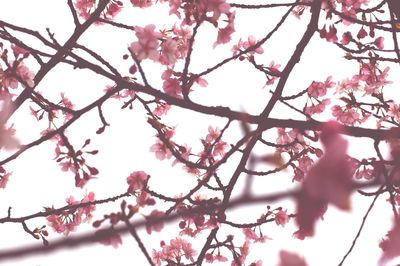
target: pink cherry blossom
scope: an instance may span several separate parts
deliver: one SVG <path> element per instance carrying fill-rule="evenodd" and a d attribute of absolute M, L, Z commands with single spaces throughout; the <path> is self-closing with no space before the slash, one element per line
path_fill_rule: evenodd
<path fill-rule="evenodd" d="M 289 136 L 286 132 L 284 128 L 278 128 L 278 133 L 277 144 L 283 145 L 286 144 L 291 143 L 293 140 L 293 138 Z"/>
<path fill-rule="evenodd" d="M 174 39 L 178 41 L 178 50 L 180 54 L 180 58 L 182 58 L 186 57 L 189 46 L 189 40 L 191 39 L 192 35 L 192 31 L 191 27 L 180 25 L 181 26 L 175 25 L 174 25 L 172 29 L 172 33 L 176 36 L 172 39 Z"/>
<path fill-rule="evenodd" d="M 307 91 L 309 96 L 314 98 L 318 98 L 322 96 L 325 96 L 327 91 L 326 88 L 322 82 L 319 82 L 313 81 L 311 85 L 309 86 Z"/>
<path fill-rule="evenodd" d="M 25 55 L 29 55 L 29 52 L 23 48 L 17 45 L 13 44 L 12 43 L 11 48 L 12 50 L 14 55 L 16 58 L 20 55 L 24 56 L 25 58 Z"/>
<path fill-rule="evenodd" d="M 281 210 L 279 210 L 275 215 L 275 221 L 277 225 L 279 225 L 283 226 L 289 221 L 289 217 L 286 212 L 286 209 L 285 211 Z"/>
<path fill-rule="evenodd" d="M 257 42 L 254 36 L 253 37 L 252 35 L 248 37 L 248 41 L 247 41 L 243 43 L 243 48 L 246 49 L 250 48 L 251 47 L 256 45 L 257 43 Z M 249 53 L 251 54 L 255 54 L 253 53 L 261 54 L 265 51 L 263 49 L 261 46 L 257 48 L 253 51 Z"/>
<path fill-rule="evenodd" d="M 182 90 L 180 85 L 180 81 L 178 79 L 174 78 L 167 78 L 163 83 L 163 90 L 169 95 L 180 98 L 182 94 Z"/>
<path fill-rule="evenodd" d="M 180 20 L 181 16 L 181 15 L 179 11 L 180 7 L 182 3 L 182 0 L 170 0 L 168 1 L 170 8 L 169 15 L 175 14 Z"/>
<path fill-rule="evenodd" d="M 136 171 L 132 173 L 127 177 L 127 182 L 129 186 L 128 191 L 129 192 L 132 194 L 137 190 L 139 190 L 143 189 L 146 184 L 149 177 L 144 171 Z"/>
<path fill-rule="evenodd" d="M 161 265 L 162 261 L 170 263 L 177 264 L 178 266 L 178 262 L 182 262 L 183 258 L 192 262 L 194 262 L 194 256 L 197 255 L 197 251 L 193 248 L 191 243 L 183 238 L 178 237 L 174 239 L 171 239 L 169 244 L 162 242 L 161 247 L 162 245 L 162 250 L 160 251 L 153 250 L 152 256 L 153 260 L 157 265 Z"/>
<path fill-rule="evenodd" d="M 326 106 L 330 104 L 330 99 L 324 99 L 320 101 L 319 100 L 317 104 L 313 104 L 310 106 L 306 106 L 304 110 L 305 112 L 306 113 L 310 115 L 323 113 L 325 110 Z"/>
<path fill-rule="evenodd" d="M 163 103 L 158 103 L 156 108 L 154 109 L 153 113 L 157 116 L 161 116 L 167 114 L 167 113 L 171 107 L 170 105 Z"/>
<path fill-rule="evenodd" d="M 96 2 L 96 0 L 76 0 L 75 5 L 75 9 L 76 7 L 79 16 L 85 19 L 87 19 L 90 15 L 89 11 L 93 8 Z"/>
<path fill-rule="evenodd" d="M 18 61 L 17 64 L 16 69 L 14 74 L 9 67 L 3 74 L 3 78 L 1 80 L 0 78 L 2 87 L 7 88 L 15 89 L 17 88 L 19 83 L 21 82 L 17 79 L 19 79 L 23 82 L 21 84 L 25 89 L 26 85 L 30 87 L 34 87 L 34 72 L 29 69 L 24 63 L 23 61 Z M 11 62 L 11 66 L 12 65 L 16 62 Z"/>
<path fill-rule="evenodd" d="M 205 139 L 206 143 L 210 144 L 216 140 L 220 135 L 221 133 L 219 128 L 214 128 L 211 126 L 209 126 L 208 129 L 208 133 Z"/>
<path fill-rule="evenodd" d="M 232 35 L 235 31 L 235 28 L 229 25 L 227 27 L 220 29 L 218 29 L 218 33 L 216 43 L 215 41 L 214 47 L 219 44 L 224 44 L 229 42 L 230 40 L 231 42 Z"/>
<path fill-rule="evenodd" d="M 139 191 L 140 194 L 137 196 L 136 197 L 136 201 L 138 205 L 138 206 L 143 207 L 148 206 L 146 205 L 151 206 L 155 204 L 155 201 L 147 192 L 143 191 Z"/>
<path fill-rule="evenodd" d="M 130 0 L 130 1 L 134 7 L 144 8 L 149 7 L 152 5 L 152 0 Z"/>
<path fill-rule="evenodd" d="M 26 83 L 29 87 L 33 87 L 34 85 L 34 72 L 29 69 L 23 62 L 20 62 L 17 67 L 16 72 L 17 76 L 19 76 L 24 83 L 21 84 L 23 85 L 21 86 L 26 87 L 25 85 Z"/>
<path fill-rule="evenodd" d="M 0 168 L 0 188 L 5 188 L 9 180 L 9 178 L 11 175 L 11 173 L 6 171 L 1 165 Z"/>
<path fill-rule="evenodd" d="M 69 210 L 65 210 L 58 214 L 54 214 L 50 215 L 46 218 L 49 226 L 53 228 L 57 233 L 62 233 L 67 236 L 71 232 L 76 230 L 79 225 L 83 222 L 89 222 L 92 217 L 92 212 L 97 208 L 93 205 L 90 205 L 76 209 L 73 208 Z M 94 192 L 90 192 L 80 201 L 81 202 L 77 201 L 71 196 L 66 199 L 67 204 L 71 206 L 72 205 L 76 205 L 80 203 L 93 202 L 94 200 Z M 50 210 L 53 208 L 45 208 Z"/>
<path fill-rule="evenodd" d="M 155 32 L 155 24 L 150 24 L 144 27 L 135 26 L 136 34 L 138 41 L 132 43 L 130 47 L 132 51 L 136 54 L 138 60 L 142 60 L 148 58 L 153 60 L 158 61 L 160 55 L 157 49 L 159 48 L 159 41 L 162 37 L 162 34 L 159 32 Z"/>
<path fill-rule="evenodd" d="M 180 54 L 178 48 L 178 42 L 172 39 L 173 38 L 169 38 L 162 42 L 161 47 L 161 51 L 160 62 L 163 64 L 167 65 L 171 65 L 175 64 L 175 63 L 180 56 Z"/>
<path fill-rule="evenodd" d="M 226 142 L 222 141 L 220 141 L 216 143 L 213 150 L 213 156 L 218 156 L 223 157 L 225 155 L 226 151 L 227 150 L 229 146 Z"/>
<path fill-rule="evenodd" d="M 396 122 L 400 122 L 400 109 L 399 105 L 393 102 L 388 102 L 389 107 L 387 113 L 387 115 L 394 119 Z"/>
<path fill-rule="evenodd" d="M 229 260 L 225 257 L 221 255 L 214 255 L 211 253 L 206 253 L 205 255 L 205 259 L 207 263 L 213 263 L 214 261 L 219 262 L 225 262 Z"/>
<path fill-rule="evenodd" d="M 351 92 L 359 90 L 361 86 L 359 77 L 356 75 L 349 79 L 347 78 L 338 83 L 338 85 L 336 88 L 336 92 L 338 93 L 347 92 Z"/>
<path fill-rule="evenodd" d="M 215 22 L 213 21 L 217 21 L 221 15 L 222 14 L 228 14 L 229 12 L 230 6 L 227 2 L 226 4 L 226 0 L 200 0 L 200 5 L 204 5 L 207 13 L 210 12 L 212 13 L 212 17 L 209 17 L 210 21 Z"/>
<path fill-rule="evenodd" d="M 54 229 L 57 233 L 64 233 L 62 234 L 67 235 L 71 232 L 76 230 L 78 225 L 82 222 L 79 216 L 65 212 L 60 215 L 58 215 L 54 214 L 47 217 L 48 225 Z"/>
<path fill-rule="evenodd" d="M 267 236 L 261 235 L 257 235 L 255 231 L 254 230 L 249 228 L 242 229 L 246 239 L 246 241 L 251 241 L 257 243 L 264 243 L 268 238 Z"/>
<path fill-rule="evenodd" d="M 327 89 L 332 88 L 335 84 L 336 83 L 332 82 L 332 76 L 329 76 L 326 80 L 325 82 L 321 82 L 313 81 L 311 85 L 308 88 L 308 94 L 309 96 L 317 99 L 318 98 L 326 95 L 327 91 Z"/>
<path fill-rule="evenodd" d="M 84 207 L 79 208 L 78 211 L 80 216 L 84 216 L 84 219 L 81 220 L 84 222 L 90 222 L 93 216 L 93 213 L 96 209 L 96 205 L 92 204 Z M 88 194 L 84 196 L 84 197 L 81 201 L 81 203 L 85 203 L 94 202 L 95 200 L 95 195 L 93 192 L 89 192 Z"/>
<path fill-rule="evenodd" d="M 160 160 L 169 159 L 172 157 L 172 154 L 168 147 L 160 140 L 158 138 L 155 144 L 154 144 L 150 147 L 150 151 L 155 152 L 156 156 L 156 158 Z"/>
<path fill-rule="evenodd" d="M 240 52 L 240 51 L 245 50 L 254 46 L 258 43 L 257 42 L 254 36 L 250 35 L 252 36 L 249 36 L 247 41 L 243 41 L 241 38 L 238 43 L 239 44 L 234 45 L 232 49 L 234 55 L 235 55 Z M 264 51 L 264 49 L 260 46 L 255 49 L 248 52 L 248 54 L 253 55 L 256 53 L 258 54 L 262 54 Z"/>
<path fill-rule="evenodd" d="M 232 35 L 235 31 L 235 27 L 234 23 L 235 19 L 235 12 L 231 12 L 233 13 L 228 14 L 228 23 L 226 27 L 218 29 L 217 41 L 214 43 L 214 47 L 219 44 L 223 44 L 227 43 L 231 40 L 232 36 Z"/>
<path fill-rule="evenodd" d="M 123 3 L 120 1 L 113 0 L 106 8 L 106 10 L 107 11 L 103 12 L 103 16 L 109 20 L 114 18 L 122 9 Z"/>
<path fill-rule="evenodd" d="M 337 120 L 346 125 L 353 125 L 357 122 L 360 121 L 360 116 L 358 112 L 351 108 L 347 108 L 343 110 L 340 106 L 336 105 L 332 107 L 332 115 L 337 118 Z"/>

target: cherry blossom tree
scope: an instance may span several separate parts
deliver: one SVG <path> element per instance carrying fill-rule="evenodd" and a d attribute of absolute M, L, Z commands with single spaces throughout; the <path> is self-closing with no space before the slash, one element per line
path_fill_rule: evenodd
<path fill-rule="evenodd" d="M 12 246 L 0 251 L 0 261 L 51 252 L 67 247 L 93 244 L 120 247 L 130 235 L 141 251 L 131 258 L 141 256 L 150 265 L 271 265 L 268 259 L 260 255 L 252 257 L 253 246 L 272 241 L 268 234 L 272 230 L 292 230 L 293 237 L 305 242 L 319 234 L 316 227 L 325 222 L 324 215 L 334 208 L 347 212 L 354 210 L 352 199 L 358 195 L 369 205 L 358 225 L 351 225 L 355 231 L 352 242 L 339 244 L 345 248 L 338 262 L 341 266 L 356 248 L 370 214 L 378 199 L 383 199 L 391 214 L 380 219 L 393 223 L 381 237 L 381 243 L 368 243 L 372 248 L 381 248 L 381 265 L 400 255 L 399 207 L 400 203 L 400 111 L 396 78 L 400 60 L 400 52 L 397 34 L 400 30 L 400 2 L 393 0 L 331 0 L 273 1 L 181 0 L 65 0 L 60 3 L 69 27 L 63 34 L 50 27 L 39 29 L 0 19 L 0 150 L 0 193 L 13 189 L 12 184 L 24 155 L 43 147 L 51 157 L 49 164 L 57 167 L 60 176 L 75 189 L 62 189 L 65 203 L 55 202 L 50 198 L 39 208 L 18 210 L 18 202 L 1 207 L 0 225 L 19 224 L 25 233 L 26 245 Z M 279 266 L 308 265 L 308 257 L 283 249 L 279 253 Z M 124 188 L 118 193 L 99 196 L 98 186 L 108 188 L 109 184 Z M 116 153 L 106 153 L 103 143 L 117 143 L 117 139 L 125 142 Z M 113 123 L 132 124 L 134 131 L 126 135 L 123 128 L 113 132 Z M 259 16 L 253 27 L 242 29 L 242 24 L 253 16 Z M 32 191 L 44 186 L 48 191 L 55 190 L 45 181 L 38 181 Z M 135 155 L 136 160 L 124 164 L 125 173 L 117 177 L 117 168 Z M 327 47 L 323 57 L 316 56 L 315 44 Z M 284 185 L 277 188 L 263 185 L 266 179 Z M 49 86 L 46 81 L 55 75 L 58 84 Z M 240 217 L 234 214 L 251 209 L 251 214 Z M 103 37 L 94 41 L 90 38 L 92 31 Z M 144 150 L 131 141 L 147 143 Z M 37 12 L 47 8 L 38 1 Z M 330 54 L 341 57 L 332 64 Z M 172 168 L 176 177 L 162 169 Z M 95 84 L 90 90 L 82 81 Z M 351 144 L 362 139 L 362 147 Z M 75 79 L 75 85 L 65 85 Z M 147 238 L 156 239 L 156 245 Z"/>

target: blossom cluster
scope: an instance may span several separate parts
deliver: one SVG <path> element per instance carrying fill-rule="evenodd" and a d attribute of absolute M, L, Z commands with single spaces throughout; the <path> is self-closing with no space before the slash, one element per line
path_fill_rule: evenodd
<path fill-rule="evenodd" d="M 91 203 L 95 201 L 95 195 L 93 192 L 89 192 L 81 201 L 77 201 L 71 196 L 65 200 L 69 206 L 77 206 L 77 207 L 69 208 L 65 210 L 55 212 L 55 213 L 50 215 L 46 218 L 49 226 L 54 229 L 57 233 L 61 233 L 67 235 L 71 232 L 75 231 L 79 225 L 85 222 L 90 222 L 93 216 L 93 212 L 96 210 L 96 206 L 91 204 L 84 206 L 79 207 L 81 205 L 87 203 Z M 53 212 L 54 208 L 45 207 L 46 212 Z"/>

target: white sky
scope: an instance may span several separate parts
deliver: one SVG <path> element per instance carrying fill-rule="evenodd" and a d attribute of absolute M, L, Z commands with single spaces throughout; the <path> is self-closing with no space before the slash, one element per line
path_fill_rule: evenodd
<path fill-rule="evenodd" d="M 180 167 L 170 168 L 170 161 L 159 162 L 148 149 L 155 141 L 155 131 L 144 123 L 146 116 L 142 108 L 136 104 L 133 111 L 120 110 L 121 103 L 110 101 L 103 106 L 107 121 L 111 124 L 101 136 L 94 134 L 101 124 L 96 112 L 89 113 L 66 132 L 73 145 L 80 146 L 89 135 L 92 139 L 91 147 L 100 149 L 100 153 L 87 160 L 100 169 L 99 179 L 92 181 L 82 190 L 75 188 L 72 174 L 61 172 L 54 159 L 54 144 L 49 142 L 28 151 L 6 167 L 14 171 L 7 188 L 0 191 L 0 217 L 6 216 L 9 205 L 13 207 L 12 216 L 18 216 L 37 212 L 44 206 L 64 206 L 66 197 L 72 194 L 79 200 L 86 191 L 94 191 L 98 199 L 126 192 L 126 178 L 132 171 L 143 170 L 152 175 L 151 186 L 172 196 L 190 187 L 193 183 L 183 175 Z M 262 259 L 265 265 L 275 265 L 279 249 L 292 250 L 304 256 L 310 265 L 337 265 L 349 247 L 358 229 L 361 220 L 371 200 L 360 196 L 353 196 L 353 212 L 343 213 L 330 206 L 323 222 L 318 223 L 316 237 L 303 241 L 296 240 L 291 237 L 296 228 L 293 220 L 283 229 L 273 224 L 264 226 L 263 233 L 273 239 L 263 245 L 255 246 L 248 260 Z M 200 88 L 193 94 L 195 100 L 207 105 L 226 105 L 238 110 L 245 110 L 255 114 L 259 113 L 269 98 L 268 89 L 262 89 L 265 79 L 245 63 L 238 62 L 206 77 L 210 87 Z M 19 0 L 9 1 L 1 0 L 0 18 L 5 21 L 38 30 L 44 34 L 48 26 L 60 43 L 64 42 L 72 32 L 73 21 L 65 1 L 39 0 L 35 1 Z M 38 256 L 5 262 L 4 265 L 18 266 L 27 265 L 81 265 L 85 263 L 101 265 L 147 265 L 133 238 L 126 237 L 122 246 L 116 249 L 98 244 L 71 250 L 63 250 L 44 256 Z M 354 74 L 358 64 L 345 61 L 342 53 L 315 35 L 302 57 L 301 64 L 296 67 L 286 86 L 294 90 L 305 89 L 313 79 L 324 81 L 327 76 L 332 75 L 336 81 Z M 57 101 L 60 91 L 65 91 L 77 106 L 81 107 L 103 93 L 104 86 L 111 83 L 87 71 L 73 71 L 69 68 L 59 65 L 46 76 L 37 89 L 50 99 Z M 377 203 L 353 252 L 347 260 L 346 265 L 375 265 L 381 253 L 377 243 L 391 227 L 391 210 L 384 195 Z M 107 26 L 91 27 L 79 41 L 103 55 L 109 61 L 127 73 L 129 62 L 121 60 L 127 46 L 136 39 L 133 32 L 115 30 Z M 283 65 L 289 57 L 304 30 L 309 15 L 305 15 L 302 22 L 291 16 L 283 27 L 264 48 L 265 52 L 260 58 L 266 65 L 272 60 Z M 205 136 L 210 121 L 221 128 L 225 121 L 220 119 L 209 120 L 194 113 L 175 108 L 166 119 L 168 125 L 178 125 L 177 138 L 183 143 L 199 143 L 198 139 Z M 230 54 L 230 45 L 211 49 L 217 33 L 207 25 L 200 30 L 193 56 L 191 70 L 196 73 Z M 272 28 L 282 13 L 275 10 L 266 14 L 259 11 L 237 11 L 236 33 L 233 40 L 252 34 L 260 39 Z M 26 114 L 30 112 L 26 104 L 14 115 L 15 127 L 22 144 L 35 140 L 46 126 L 46 122 L 38 123 Z M 128 24 L 143 26 L 153 22 L 159 26 L 172 24 L 174 18 L 149 15 L 154 9 L 142 12 L 128 8 L 115 19 Z M 23 231 L 20 225 L 6 224 L 0 226 L 0 249 L 35 243 L 34 239 Z M 291 177 L 284 174 L 278 177 L 266 177 L 274 180 L 257 180 L 258 193 L 268 190 L 284 189 L 291 184 Z M 160 234 L 148 236 L 144 231 L 139 231 L 149 249 L 158 248 L 160 237 L 167 241 L 176 235 L 177 226 L 169 227 Z M 151 84 L 158 87 L 160 80 L 157 67 L 145 62 L 142 67 L 155 75 L 149 75 Z M 256 212 L 255 207 L 232 212 L 232 217 L 250 219 Z M 282 107 L 271 115 L 281 118 L 300 118 Z M 100 218 L 103 214 L 118 210 L 118 205 L 99 206 L 96 217 Z M 361 148 L 360 142 L 351 140 L 352 155 L 372 153 Z M 273 207 L 282 206 L 293 212 L 293 202 L 272 203 Z M 41 226 L 46 221 L 38 219 L 27 222 L 30 228 Z M 227 132 L 232 140 L 240 136 L 241 131 Z M 90 226 L 82 226 L 81 232 L 87 230 Z M 50 241 L 57 234 L 51 231 Z M 169 12 L 167 7 L 158 14 Z M 206 234 L 201 235 L 202 241 Z M 38 67 L 32 64 L 33 69 Z"/>

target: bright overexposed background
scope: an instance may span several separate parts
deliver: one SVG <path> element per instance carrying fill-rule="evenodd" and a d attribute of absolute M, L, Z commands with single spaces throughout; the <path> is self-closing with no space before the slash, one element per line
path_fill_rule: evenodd
<path fill-rule="evenodd" d="M 111 124 L 101 136 L 94 133 L 102 125 L 96 110 L 88 113 L 67 130 L 66 134 L 74 146 L 80 147 L 88 136 L 92 139 L 90 147 L 101 150 L 98 155 L 87 157 L 89 163 L 100 170 L 99 179 L 90 181 L 83 190 L 75 188 L 72 174 L 63 172 L 54 160 L 54 142 L 46 142 L 25 152 L 16 160 L 6 165 L 13 173 L 7 188 L 0 191 L 0 217 L 6 216 L 8 207 L 12 206 L 12 216 L 17 217 L 41 211 L 44 206 L 65 206 L 65 198 L 71 195 L 80 200 L 87 191 L 94 191 L 98 200 L 126 192 L 126 178 L 132 171 L 143 170 L 151 175 L 150 185 L 153 189 L 170 196 L 183 192 L 193 186 L 195 180 L 191 179 L 178 167 L 171 168 L 171 161 L 158 161 L 148 149 L 155 141 L 153 129 L 146 124 L 146 113 L 139 104 L 134 104 L 133 110 L 120 110 L 121 103 L 110 100 L 103 105 L 106 120 Z M 293 238 L 292 233 L 297 230 L 293 220 L 283 228 L 272 224 L 264 226 L 263 233 L 272 239 L 261 245 L 253 245 L 248 262 L 260 259 L 264 261 L 264 265 L 276 265 L 279 250 L 284 249 L 293 251 L 305 257 L 310 265 L 337 265 L 349 248 L 372 198 L 367 198 L 355 194 L 352 200 L 353 211 L 346 213 L 330 207 L 324 217 L 324 221 L 318 224 L 315 237 L 302 241 Z M 238 61 L 220 69 L 206 77 L 210 87 L 197 89 L 193 94 L 194 100 L 205 105 L 222 105 L 256 114 L 262 111 L 270 96 L 268 87 L 264 88 L 265 78 L 248 64 Z M 217 33 L 210 25 L 200 28 L 192 59 L 191 71 L 195 73 L 213 65 L 231 54 L 230 48 L 239 38 L 254 35 L 258 40 L 271 30 L 286 10 L 281 8 L 268 11 L 237 11 L 236 30 L 231 44 L 212 49 Z M 108 265 L 148 265 L 133 238 L 128 236 L 123 238 L 124 244 L 117 249 L 99 244 L 88 245 L 71 250 L 66 249 L 42 256 L 35 256 L 0 262 L 0 265 L 22 266 L 27 265 L 81 265 L 85 264 Z M 73 32 L 73 22 L 66 1 L 42 0 L 31 1 L 23 0 L 6 1 L 1 0 L 0 19 L 21 26 L 36 30 L 46 35 L 45 28 L 49 28 L 59 43 L 63 44 Z M 358 63 L 345 60 L 341 51 L 315 35 L 289 79 L 285 96 L 304 89 L 314 80 L 323 81 L 331 74 L 336 82 L 354 74 L 358 71 Z M 57 65 L 43 80 L 36 89 L 49 99 L 57 102 L 62 90 L 79 109 L 101 95 L 106 85 L 113 83 L 86 70 L 72 70 L 69 66 Z M 379 241 L 391 227 L 391 209 L 384 194 L 378 201 L 353 252 L 347 260 L 346 265 L 375 265 L 381 253 L 378 245 Z M 126 75 L 131 63 L 121 59 L 129 44 L 135 40 L 134 32 L 120 30 L 105 25 L 90 28 L 77 42 L 95 50 Z M 304 31 L 309 17 L 308 13 L 299 20 L 291 15 L 283 26 L 264 47 L 265 53 L 257 58 L 265 64 L 273 60 L 283 65 L 289 58 Z M 200 148 L 200 138 L 206 136 L 209 123 L 220 128 L 227 122 L 223 119 L 212 119 L 178 108 L 172 108 L 164 123 L 177 127 L 177 140 Z M 126 0 L 126 8 L 115 20 L 128 24 L 145 26 L 152 23 L 160 27 L 172 25 L 175 17 L 168 17 L 168 5 L 143 11 L 131 8 Z M 46 122 L 38 122 L 29 115 L 29 104 L 25 103 L 11 119 L 22 143 L 28 143 L 38 138 L 42 130 L 46 128 Z M 0 249 L 18 247 L 25 244 L 40 243 L 22 230 L 21 224 L 1 224 L 0 229 Z M 281 174 L 256 179 L 254 192 L 258 194 L 270 191 L 282 191 L 295 187 L 287 171 Z M 158 234 L 149 235 L 143 230 L 138 231 L 149 250 L 159 249 L 159 240 L 167 241 L 177 235 L 178 227 L 175 223 Z M 350 155 L 360 158 L 374 156 L 371 141 L 350 139 Z M 241 208 L 230 213 L 231 220 L 239 222 L 252 222 L 260 215 L 260 205 L 249 208 Z M 143 67 L 152 86 L 161 88 L 160 67 L 145 61 Z M 272 117 L 304 119 L 284 106 L 278 105 L 272 113 Z M 240 125 L 234 124 L 224 140 L 233 142 L 241 136 Z M 95 218 L 101 218 L 103 214 L 118 210 L 118 205 L 111 204 L 98 207 Z M 283 206 L 290 213 L 295 211 L 293 201 L 272 203 L 273 207 Z M 45 219 L 36 219 L 27 222 L 31 229 L 45 224 Z M 92 229 L 90 225 L 83 225 L 75 234 Z M 206 237 L 204 232 L 198 239 L 194 245 L 201 245 Z M 234 168 L 225 167 L 222 172 L 229 177 Z M 60 237 L 50 229 L 50 240 Z M 38 66 L 31 60 L 30 68 L 37 70 Z M 229 232 L 230 228 L 226 226 L 221 232 Z M 389 78 L 397 82 L 394 74 Z M 391 73 L 398 73 L 394 66 Z"/>

